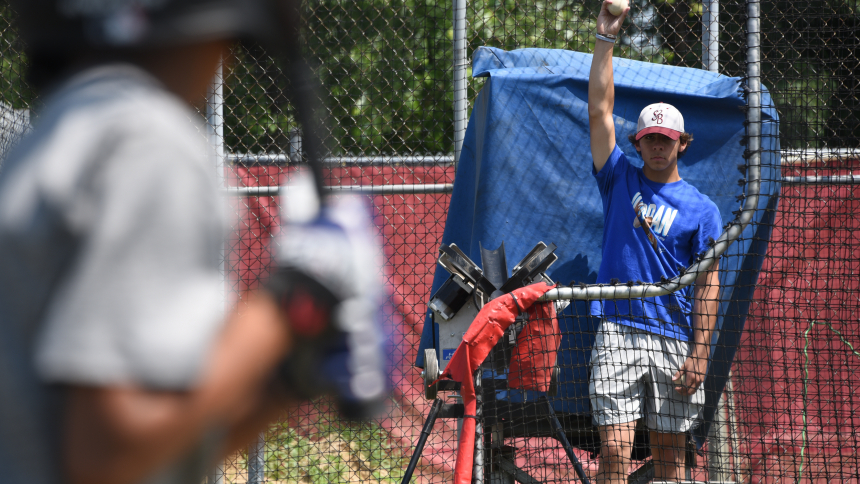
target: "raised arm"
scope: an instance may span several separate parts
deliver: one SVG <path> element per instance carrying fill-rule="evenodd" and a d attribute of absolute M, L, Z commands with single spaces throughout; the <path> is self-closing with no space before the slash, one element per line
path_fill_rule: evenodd
<path fill-rule="evenodd" d="M 614 126 L 612 116 L 615 95 L 612 62 L 613 42 L 602 40 L 598 37 L 595 42 L 594 54 L 589 76 L 588 103 L 591 148 L 595 170 L 600 172 L 616 144 Z M 619 16 L 612 15 L 606 8 L 613 0 L 606 0 L 602 5 L 596 24 L 596 32 L 600 37 L 613 38 L 617 35 L 629 10 L 625 9 Z"/>

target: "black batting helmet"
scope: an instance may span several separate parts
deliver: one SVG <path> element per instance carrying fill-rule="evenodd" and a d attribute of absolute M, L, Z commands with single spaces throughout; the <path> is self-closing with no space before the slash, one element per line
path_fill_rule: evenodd
<path fill-rule="evenodd" d="M 299 0 L 11 0 L 13 7 L 19 16 L 20 33 L 28 50 L 35 52 L 74 53 L 89 50 L 133 50 L 228 38 L 251 38 L 271 49 L 279 50 L 278 54 L 292 54 L 296 52 L 299 30 Z"/>
<path fill-rule="evenodd" d="M 298 119 L 303 128 L 303 148 L 313 168 L 318 187 L 323 185 L 318 160 L 322 157 L 323 148 L 320 136 L 322 110 L 318 103 L 317 80 L 301 56 L 300 37 L 300 0 L 9 0 L 18 16 L 19 30 L 29 57 L 29 78 L 31 85 L 37 89 L 48 87 L 66 72 L 72 60 L 83 53 L 97 53 L 110 58 L 121 57 L 128 53 L 183 44 L 224 39 L 251 40 L 263 46 L 267 52 L 286 61 L 285 72 L 290 81 L 288 97 L 296 109 Z"/>

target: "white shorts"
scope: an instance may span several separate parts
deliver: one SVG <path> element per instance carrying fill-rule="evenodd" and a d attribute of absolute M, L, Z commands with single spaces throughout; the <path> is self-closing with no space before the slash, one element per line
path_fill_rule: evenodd
<path fill-rule="evenodd" d="M 703 384 L 699 387 L 694 395 L 682 395 L 673 390 L 677 384 L 672 382 L 672 377 L 682 366 L 688 355 L 688 346 L 686 342 L 646 332 L 627 326 L 604 320 L 599 325 L 591 357 L 591 373 L 589 391 L 594 423 L 599 426 L 626 423 L 645 417 L 646 426 L 651 430 L 663 433 L 682 433 L 691 429 L 699 414 L 704 401 Z"/>

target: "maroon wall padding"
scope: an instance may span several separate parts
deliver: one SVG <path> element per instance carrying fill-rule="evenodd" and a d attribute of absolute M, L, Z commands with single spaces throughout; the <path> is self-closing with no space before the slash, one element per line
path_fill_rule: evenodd
<path fill-rule="evenodd" d="M 747 322 L 743 341 L 733 367 L 737 413 L 745 445 L 739 450 L 750 457 L 749 468 L 755 482 L 773 482 L 801 478 L 806 482 L 834 482 L 850 475 L 857 479 L 860 418 L 860 355 L 853 353 L 849 345 L 860 352 L 860 222 L 860 187 L 831 185 L 821 186 L 783 186 L 770 244 Z M 838 164 L 823 165 L 783 166 L 783 176 L 829 176 L 847 174 L 860 167 L 860 160 L 843 160 Z M 839 331 L 847 344 L 834 332 Z"/>

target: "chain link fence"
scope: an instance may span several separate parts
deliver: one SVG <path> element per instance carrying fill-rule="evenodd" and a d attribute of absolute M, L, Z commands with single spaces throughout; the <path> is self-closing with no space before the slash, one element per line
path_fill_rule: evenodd
<path fill-rule="evenodd" d="M 748 80 L 750 32 L 760 34 L 761 83 L 768 88 L 780 117 L 778 143 L 765 143 L 781 154 L 780 199 L 761 220 L 771 239 L 756 286 L 748 289 L 749 316 L 718 413 L 720 418 L 703 453 L 687 456 L 693 479 L 731 482 L 851 482 L 860 478 L 859 402 L 854 388 L 860 383 L 860 247 L 857 243 L 860 147 L 860 6 L 856 0 L 761 1 L 758 28 L 748 15 L 750 1 L 631 0 L 631 13 L 614 55 L 654 63 L 705 69 Z M 467 113 L 486 80 L 474 77 L 454 46 L 463 45 L 467 56 L 482 45 L 510 49 L 539 47 L 591 52 L 598 3 L 563 0 L 311 0 L 305 4 L 307 52 L 319 76 L 328 117 L 326 183 L 334 190 L 365 192 L 372 198 L 388 264 L 386 276 L 391 298 L 386 322 L 392 333 L 394 391 L 388 416 L 374 423 L 354 424 L 338 420 L 325 401 L 303 406 L 272 427 L 255 446 L 225 462 L 211 478 L 217 482 L 401 482 L 430 406 L 415 362 L 455 176 L 457 151 L 463 138 Z M 294 114 L 282 98 L 286 80 L 278 61 L 253 45 L 233 48 L 201 114 L 209 120 L 224 182 L 235 214 L 223 257 L 228 296 L 239 294 L 265 277 L 271 261 L 269 241 L 278 228 L 280 198 L 276 188 L 288 180 L 302 153 Z M 27 62 L 15 33 L 13 13 L 0 1 L 0 159 L 27 128 L 36 99 L 23 78 Z M 547 437 L 506 439 L 510 460 L 534 478 L 516 477 L 519 482 L 568 481 L 575 475 L 558 442 Z M 458 420 L 445 418 L 435 425 L 414 478 L 423 482 L 450 481 L 454 469 Z M 576 450 L 586 472 L 593 477 L 597 466 L 593 455 Z M 747 159 L 761 151 L 749 145 Z M 468 110 L 455 110 L 464 98 Z M 747 166 L 744 158 L 730 163 Z"/>
<path fill-rule="evenodd" d="M 33 94 L 28 88 L 24 79 L 26 62 L 22 55 L 22 47 L 18 41 L 15 29 L 12 23 L 12 14 L 8 6 L 3 1 L 0 5 L 0 59 L 0 160 L 16 141 L 26 130 L 29 125 L 29 108 L 33 99 Z"/>

